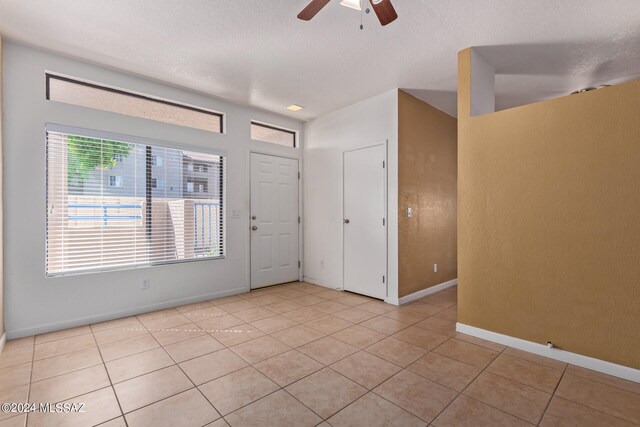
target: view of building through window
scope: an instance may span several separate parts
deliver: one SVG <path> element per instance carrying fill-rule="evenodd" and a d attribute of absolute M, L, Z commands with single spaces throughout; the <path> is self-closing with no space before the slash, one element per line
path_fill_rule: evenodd
<path fill-rule="evenodd" d="M 47 274 L 51 275 L 90 270 L 97 270 L 223 256 L 223 202 L 224 156 L 123 141 L 75 135 L 70 133 L 47 131 Z"/>

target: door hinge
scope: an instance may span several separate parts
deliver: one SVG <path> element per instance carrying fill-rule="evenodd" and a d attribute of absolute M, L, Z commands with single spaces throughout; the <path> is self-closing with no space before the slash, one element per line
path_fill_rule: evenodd
<path fill-rule="evenodd" d="M 298 216 L 298 224 L 302 223 L 301 222 L 301 218 L 302 217 Z"/>
<path fill-rule="evenodd" d="M 382 279 L 383 285 L 385 282 L 385 277 L 383 274 Z"/>
<path fill-rule="evenodd" d="M 298 172 L 298 177 L 299 181 L 301 177 L 301 173 L 299 172 Z"/>
<path fill-rule="evenodd" d="M 385 161 L 382 162 L 382 167 L 385 168 Z"/>
<path fill-rule="evenodd" d="M 301 262 L 299 259 L 298 264 L 298 268 L 301 268 Z"/>
<path fill-rule="evenodd" d="M 386 222 L 385 218 L 383 218 L 383 226 L 385 226 L 385 222 Z"/>

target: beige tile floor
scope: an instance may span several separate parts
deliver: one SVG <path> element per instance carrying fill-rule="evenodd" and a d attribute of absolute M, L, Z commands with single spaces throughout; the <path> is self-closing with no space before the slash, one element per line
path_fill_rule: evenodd
<path fill-rule="evenodd" d="M 399 308 L 371 299 L 298 282 L 253 292 L 8 342 L 0 358 L 0 402 L 82 402 L 86 411 L 80 414 L 0 413 L 0 426 L 194 426 L 407 426 L 640 426 L 640 385 L 456 333 L 456 291 L 455 287 Z"/>

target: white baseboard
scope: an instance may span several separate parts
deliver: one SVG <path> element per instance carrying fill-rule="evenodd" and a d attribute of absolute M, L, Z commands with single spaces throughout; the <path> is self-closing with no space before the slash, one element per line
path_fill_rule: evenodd
<path fill-rule="evenodd" d="M 1 338 L 0 336 L 0 352 L 1 354 L 3 350 L 6 342 L 7 336 L 6 332 L 5 334 L 4 332 Z"/>
<path fill-rule="evenodd" d="M 177 306 L 190 304 L 217 298 L 236 295 L 249 292 L 248 288 L 238 288 L 230 290 L 217 292 L 192 297 L 188 297 L 145 306 L 99 315 L 40 325 L 5 332 L 7 339 L 14 339 L 76 327 L 130 316 Z"/>
<path fill-rule="evenodd" d="M 343 289 L 341 285 L 328 283 L 308 276 L 303 276 L 303 280 L 301 281 L 308 283 L 327 288 L 333 290 L 338 290 L 342 291 Z"/>
<path fill-rule="evenodd" d="M 402 305 L 425 297 L 451 287 L 457 285 L 457 278 L 446 282 L 418 291 L 395 300 L 396 301 L 395 305 Z M 384 300 L 392 304 L 393 304 L 394 299 L 390 297 Z"/>
<path fill-rule="evenodd" d="M 457 322 L 456 329 L 459 332 L 535 354 L 596 371 L 628 380 L 640 383 L 640 370 L 589 357 L 555 348 L 550 348 L 546 345 L 541 344 L 509 336 L 463 324 Z"/>
<path fill-rule="evenodd" d="M 419 299 L 448 288 L 457 285 L 457 278 L 449 281 L 421 290 L 401 298 L 397 298 L 391 296 L 384 299 L 386 303 L 398 306 Z M 337 284 L 331 285 L 308 276 L 304 276 L 302 281 L 312 284 L 335 290 L 343 290 L 342 286 Z"/>
<path fill-rule="evenodd" d="M 392 297 L 388 297 L 384 299 L 384 302 L 393 305 L 398 306 L 400 305 L 399 300 L 398 298 Z"/>

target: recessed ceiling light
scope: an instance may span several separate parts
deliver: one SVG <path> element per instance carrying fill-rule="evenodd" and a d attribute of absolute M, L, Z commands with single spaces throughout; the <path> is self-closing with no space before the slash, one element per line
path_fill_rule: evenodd
<path fill-rule="evenodd" d="M 361 4 L 360 0 L 343 0 L 339 3 L 343 6 L 351 8 L 357 10 L 361 10 Z"/>
<path fill-rule="evenodd" d="M 303 109 L 304 107 L 294 104 L 293 104 L 287 107 L 286 106 L 287 110 L 294 111 L 299 111 Z"/>

